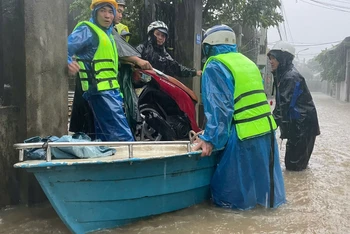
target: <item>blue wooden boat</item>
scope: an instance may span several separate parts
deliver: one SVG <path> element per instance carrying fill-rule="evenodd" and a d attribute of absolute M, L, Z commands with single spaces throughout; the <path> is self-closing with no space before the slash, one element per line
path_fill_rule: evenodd
<path fill-rule="evenodd" d="M 16 144 L 15 148 L 20 150 L 20 162 L 15 164 L 15 168 L 23 168 L 30 172 L 34 173 L 46 195 L 59 216 L 69 229 L 74 233 L 85 233 L 103 229 L 121 226 L 146 217 L 182 209 L 204 201 L 210 198 L 209 184 L 217 164 L 219 151 L 214 151 L 211 157 L 200 157 L 200 152 L 190 152 L 190 142 L 135 142 L 131 143 L 109 142 L 92 142 L 86 144 L 93 145 L 99 145 L 112 146 L 117 149 L 117 153 L 110 157 L 87 159 L 51 160 L 51 147 L 82 145 L 82 143 L 51 143 L 47 144 L 47 160 L 29 161 L 23 161 L 23 149 L 43 146 L 37 143 L 29 144 Z"/>

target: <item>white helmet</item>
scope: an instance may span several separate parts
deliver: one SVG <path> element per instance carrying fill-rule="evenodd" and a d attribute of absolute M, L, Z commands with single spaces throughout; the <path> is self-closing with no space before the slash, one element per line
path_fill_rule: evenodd
<path fill-rule="evenodd" d="M 203 37 L 203 44 L 216 45 L 220 45 L 224 44 L 231 45 L 236 44 L 236 37 L 234 32 L 233 29 L 226 25 L 222 24 L 222 25 L 213 26 L 213 27 L 208 29 L 205 33 Z"/>
<path fill-rule="evenodd" d="M 288 43 L 283 41 L 280 41 L 278 42 L 274 45 L 270 51 L 279 51 L 286 52 L 290 54 L 294 57 L 295 55 L 295 47 Z"/>
<path fill-rule="evenodd" d="M 168 27 L 164 22 L 160 21 L 156 21 L 152 22 L 148 27 L 147 30 L 147 34 L 148 34 L 156 29 L 167 35 L 168 35 Z"/>

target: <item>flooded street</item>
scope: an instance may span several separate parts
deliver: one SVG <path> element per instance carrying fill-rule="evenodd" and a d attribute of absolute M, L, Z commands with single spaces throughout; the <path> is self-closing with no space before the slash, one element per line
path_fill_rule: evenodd
<path fill-rule="evenodd" d="M 128 233 L 132 234 L 177 233 L 207 234 L 212 233 L 222 234 L 235 233 L 350 233 L 350 227 L 350 132 L 350 103 L 344 103 L 319 93 L 313 94 L 318 112 L 321 131 L 321 135 L 317 137 L 313 155 L 311 157 L 309 167 L 305 172 L 289 172 L 284 169 L 284 153 L 285 141 L 283 142 L 280 157 L 285 180 L 287 203 L 276 210 L 265 209 L 260 207 L 249 211 L 236 211 L 223 209 L 215 207 L 208 202 L 179 211 L 161 215 L 134 223 L 125 227 L 104 231 L 97 233 Z M 19 207 L 10 208 L 0 211 L 0 233 L 18 234 L 25 233 L 70 233 L 50 206 L 46 205 L 33 208 Z"/>

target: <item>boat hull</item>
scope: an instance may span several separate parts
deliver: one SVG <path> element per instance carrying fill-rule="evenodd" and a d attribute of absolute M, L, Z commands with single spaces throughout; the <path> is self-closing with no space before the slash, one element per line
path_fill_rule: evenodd
<path fill-rule="evenodd" d="M 60 166 L 32 167 L 25 169 L 34 173 L 42 188 L 59 216 L 70 230 L 75 233 L 85 233 L 97 230 L 121 226 L 146 217 L 182 209 L 207 200 L 210 196 L 210 181 L 216 167 L 219 152 L 215 151 L 211 157 L 201 158 L 198 153 L 168 157 L 105 163 L 84 164 L 74 163 L 61 164 Z"/>

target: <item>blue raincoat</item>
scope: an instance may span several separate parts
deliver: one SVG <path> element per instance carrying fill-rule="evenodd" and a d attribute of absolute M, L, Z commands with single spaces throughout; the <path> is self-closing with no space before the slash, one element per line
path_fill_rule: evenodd
<path fill-rule="evenodd" d="M 221 63 L 217 61 L 212 61 L 208 63 L 202 77 L 202 92 L 205 114 L 207 121 L 204 134 L 200 138 L 205 141 L 212 143 L 215 148 L 220 148 L 226 146 L 221 156 L 221 159 L 218 165 L 211 182 L 211 190 L 213 202 L 219 206 L 228 208 L 244 210 L 253 208 L 258 204 L 266 207 L 270 207 L 270 187 L 269 162 L 271 143 L 271 133 L 242 141 L 238 139 L 236 129 L 232 123 L 232 118 L 234 111 L 234 104 L 233 95 L 235 88 L 234 78 L 231 72 Z M 273 207 L 277 207 L 286 202 L 284 183 L 279 160 L 278 147 L 274 135 L 274 202 Z M 236 52 L 236 45 L 220 45 L 218 46 L 213 46 L 210 51 L 210 56 L 231 52 Z"/>
<path fill-rule="evenodd" d="M 97 91 L 97 87 L 90 84 L 89 86 L 89 90 L 84 93 L 83 96 L 88 102 L 93 112 L 96 138 L 105 141 L 134 141 L 132 133 L 126 119 L 123 109 L 123 99 L 119 90 L 118 89 L 103 91 Z M 74 30 L 68 37 L 68 64 L 72 63 L 74 54 L 82 59 L 92 60 L 99 44 L 99 40 L 97 34 L 94 32 L 86 25 L 81 25 Z M 107 5 L 113 9 L 114 15 L 116 11 L 113 6 L 107 3 L 103 3 L 96 6 L 96 7 L 92 12 L 91 22 L 95 24 L 105 31 L 107 35 L 111 35 L 113 28 L 113 24 L 107 29 L 100 26 L 97 22 L 96 16 L 99 9 Z M 86 63 L 85 64 L 87 71 L 92 69 L 90 64 Z"/>

